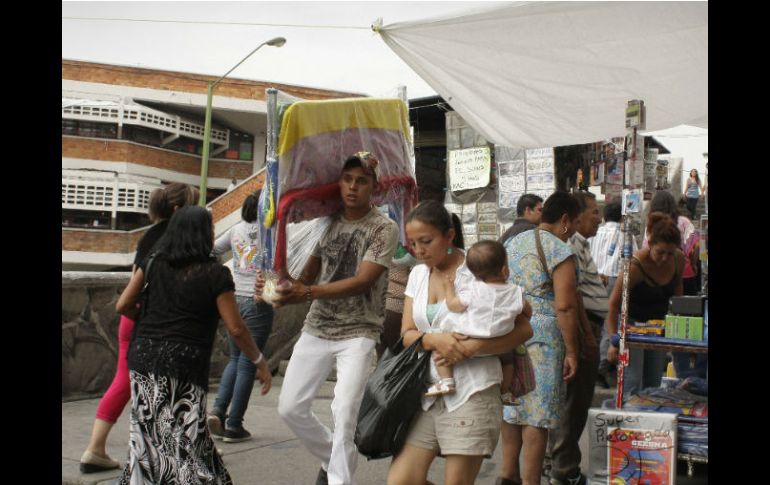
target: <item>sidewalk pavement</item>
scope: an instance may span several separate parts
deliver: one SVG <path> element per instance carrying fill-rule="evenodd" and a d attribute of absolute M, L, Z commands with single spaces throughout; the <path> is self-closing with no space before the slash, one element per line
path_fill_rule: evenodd
<path fill-rule="evenodd" d="M 225 464 L 235 484 L 284 485 L 314 484 L 320 463 L 304 449 L 278 415 L 277 405 L 282 379 L 279 374 L 273 378 L 273 387 L 267 396 L 260 396 L 255 385 L 244 420 L 244 426 L 254 435 L 252 440 L 233 444 L 215 440 L 216 446 L 223 452 Z M 98 399 L 62 403 L 62 485 L 102 485 L 113 484 L 122 471 L 118 470 L 92 474 L 80 474 L 79 469 L 79 460 L 89 440 Z M 385 483 L 390 459 L 368 461 L 360 455 L 355 477 L 359 485 L 381 485 Z M 107 450 L 110 456 L 122 462 L 126 460 L 128 441 L 128 420 L 129 410 L 127 406 L 108 439 Z M 332 419 L 330 407 L 335 382 L 328 381 L 322 385 L 312 410 L 325 423 L 331 427 Z M 498 442 L 495 454 L 483 463 L 476 483 L 480 485 L 493 485 L 500 466 L 501 446 Z M 444 480 L 444 460 L 438 457 L 431 468 L 428 479 L 437 484 L 442 484 Z M 581 438 L 581 450 L 584 456 L 580 468 L 587 469 L 588 439 L 585 432 Z M 612 391 L 598 388 L 594 401 L 595 406 L 612 396 Z M 216 385 L 212 385 L 208 394 L 208 408 L 211 409 L 217 390 Z M 543 478 L 541 485 L 547 485 L 547 480 Z"/>

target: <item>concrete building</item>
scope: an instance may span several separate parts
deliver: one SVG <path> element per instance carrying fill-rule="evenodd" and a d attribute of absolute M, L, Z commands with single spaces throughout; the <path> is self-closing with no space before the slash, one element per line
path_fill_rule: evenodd
<path fill-rule="evenodd" d="M 166 184 L 178 181 L 199 186 L 207 85 L 218 78 L 212 76 L 94 63 L 62 59 L 62 266 L 64 270 L 84 270 L 93 271 L 126 269 L 132 263 L 136 245 L 150 223 L 147 215 L 150 192 Z M 218 83 L 214 91 L 207 202 L 218 201 L 219 210 L 214 213 L 218 233 L 225 230 L 231 214 L 238 211 L 245 194 L 262 185 L 257 175 L 265 161 L 266 89 L 272 87 L 302 99 L 327 99 L 363 96 L 358 94 L 232 78 L 226 78 Z M 234 178 L 239 183 L 236 189 L 223 195 Z"/>

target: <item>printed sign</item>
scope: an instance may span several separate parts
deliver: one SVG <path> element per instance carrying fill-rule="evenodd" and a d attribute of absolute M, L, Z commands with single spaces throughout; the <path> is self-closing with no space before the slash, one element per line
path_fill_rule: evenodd
<path fill-rule="evenodd" d="M 479 223 L 497 223 L 497 214 L 495 213 L 479 213 L 478 220 Z"/>
<path fill-rule="evenodd" d="M 480 215 L 479 216 L 480 218 L 482 213 L 496 213 L 498 208 L 496 203 L 482 202 L 477 204 L 478 211 Z"/>
<path fill-rule="evenodd" d="M 499 207 L 502 209 L 511 209 L 516 208 L 517 203 L 519 198 L 523 195 L 524 192 L 510 192 L 501 190 L 499 193 Z"/>
<path fill-rule="evenodd" d="M 490 180 L 491 158 L 490 147 L 478 147 L 466 149 L 450 151 L 448 165 L 449 169 L 450 191 L 456 191 L 485 187 L 489 185 Z"/>
<path fill-rule="evenodd" d="M 478 233 L 477 229 L 477 225 L 475 223 L 473 224 L 463 224 L 463 236 L 467 235 L 476 234 Z"/>
<path fill-rule="evenodd" d="M 533 174 L 527 174 L 527 189 L 530 193 L 535 190 L 551 189 L 555 186 L 554 175 L 553 173 L 537 173 Z"/>
<path fill-rule="evenodd" d="M 553 173 L 554 161 L 552 157 L 547 158 L 529 159 L 527 161 L 527 174 L 538 173 Z"/>
<path fill-rule="evenodd" d="M 481 234 L 497 234 L 498 228 L 497 223 L 487 224 L 480 223 L 479 225 L 478 223 L 478 233 Z"/>

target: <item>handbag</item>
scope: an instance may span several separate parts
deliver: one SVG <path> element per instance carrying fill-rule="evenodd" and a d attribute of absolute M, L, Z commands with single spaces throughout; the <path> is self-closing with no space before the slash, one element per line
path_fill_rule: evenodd
<path fill-rule="evenodd" d="M 534 369 L 531 358 L 525 345 L 521 344 L 513 350 L 513 364 L 514 372 L 512 382 L 509 390 L 514 397 L 521 397 L 536 389 L 536 383 Z"/>
<path fill-rule="evenodd" d="M 412 420 L 420 409 L 422 396 L 425 391 L 425 382 L 428 374 L 431 351 L 419 351 L 422 335 L 407 348 L 403 348 L 403 337 L 391 347 L 385 350 L 381 359 L 367 381 L 362 402 L 359 411 L 354 440 L 359 452 L 369 459 L 385 458 L 396 455 L 403 446 Z"/>

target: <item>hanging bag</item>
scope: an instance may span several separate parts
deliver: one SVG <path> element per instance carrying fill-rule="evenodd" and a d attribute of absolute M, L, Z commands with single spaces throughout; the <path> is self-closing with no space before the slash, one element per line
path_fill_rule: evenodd
<path fill-rule="evenodd" d="M 396 455 L 404 444 L 412 419 L 420 409 L 422 396 L 425 391 L 425 383 L 429 369 L 430 352 L 419 350 L 422 339 L 421 336 L 407 348 L 403 348 L 403 337 L 390 348 L 386 349 L 376 368 L 368 379 L 359 412 L 354 440 L 359 452 L 369 459 L 385 458 Z"/>
<path fill-rule="evenodd" d="M 535 390 L 536 384 L 534 369 L 532 362 L 525 344 L 521 344 L 513 350 L 513 362 L 514 372 L 512 382 L 509 390 L 514 397 L 519 398 Z"/>

